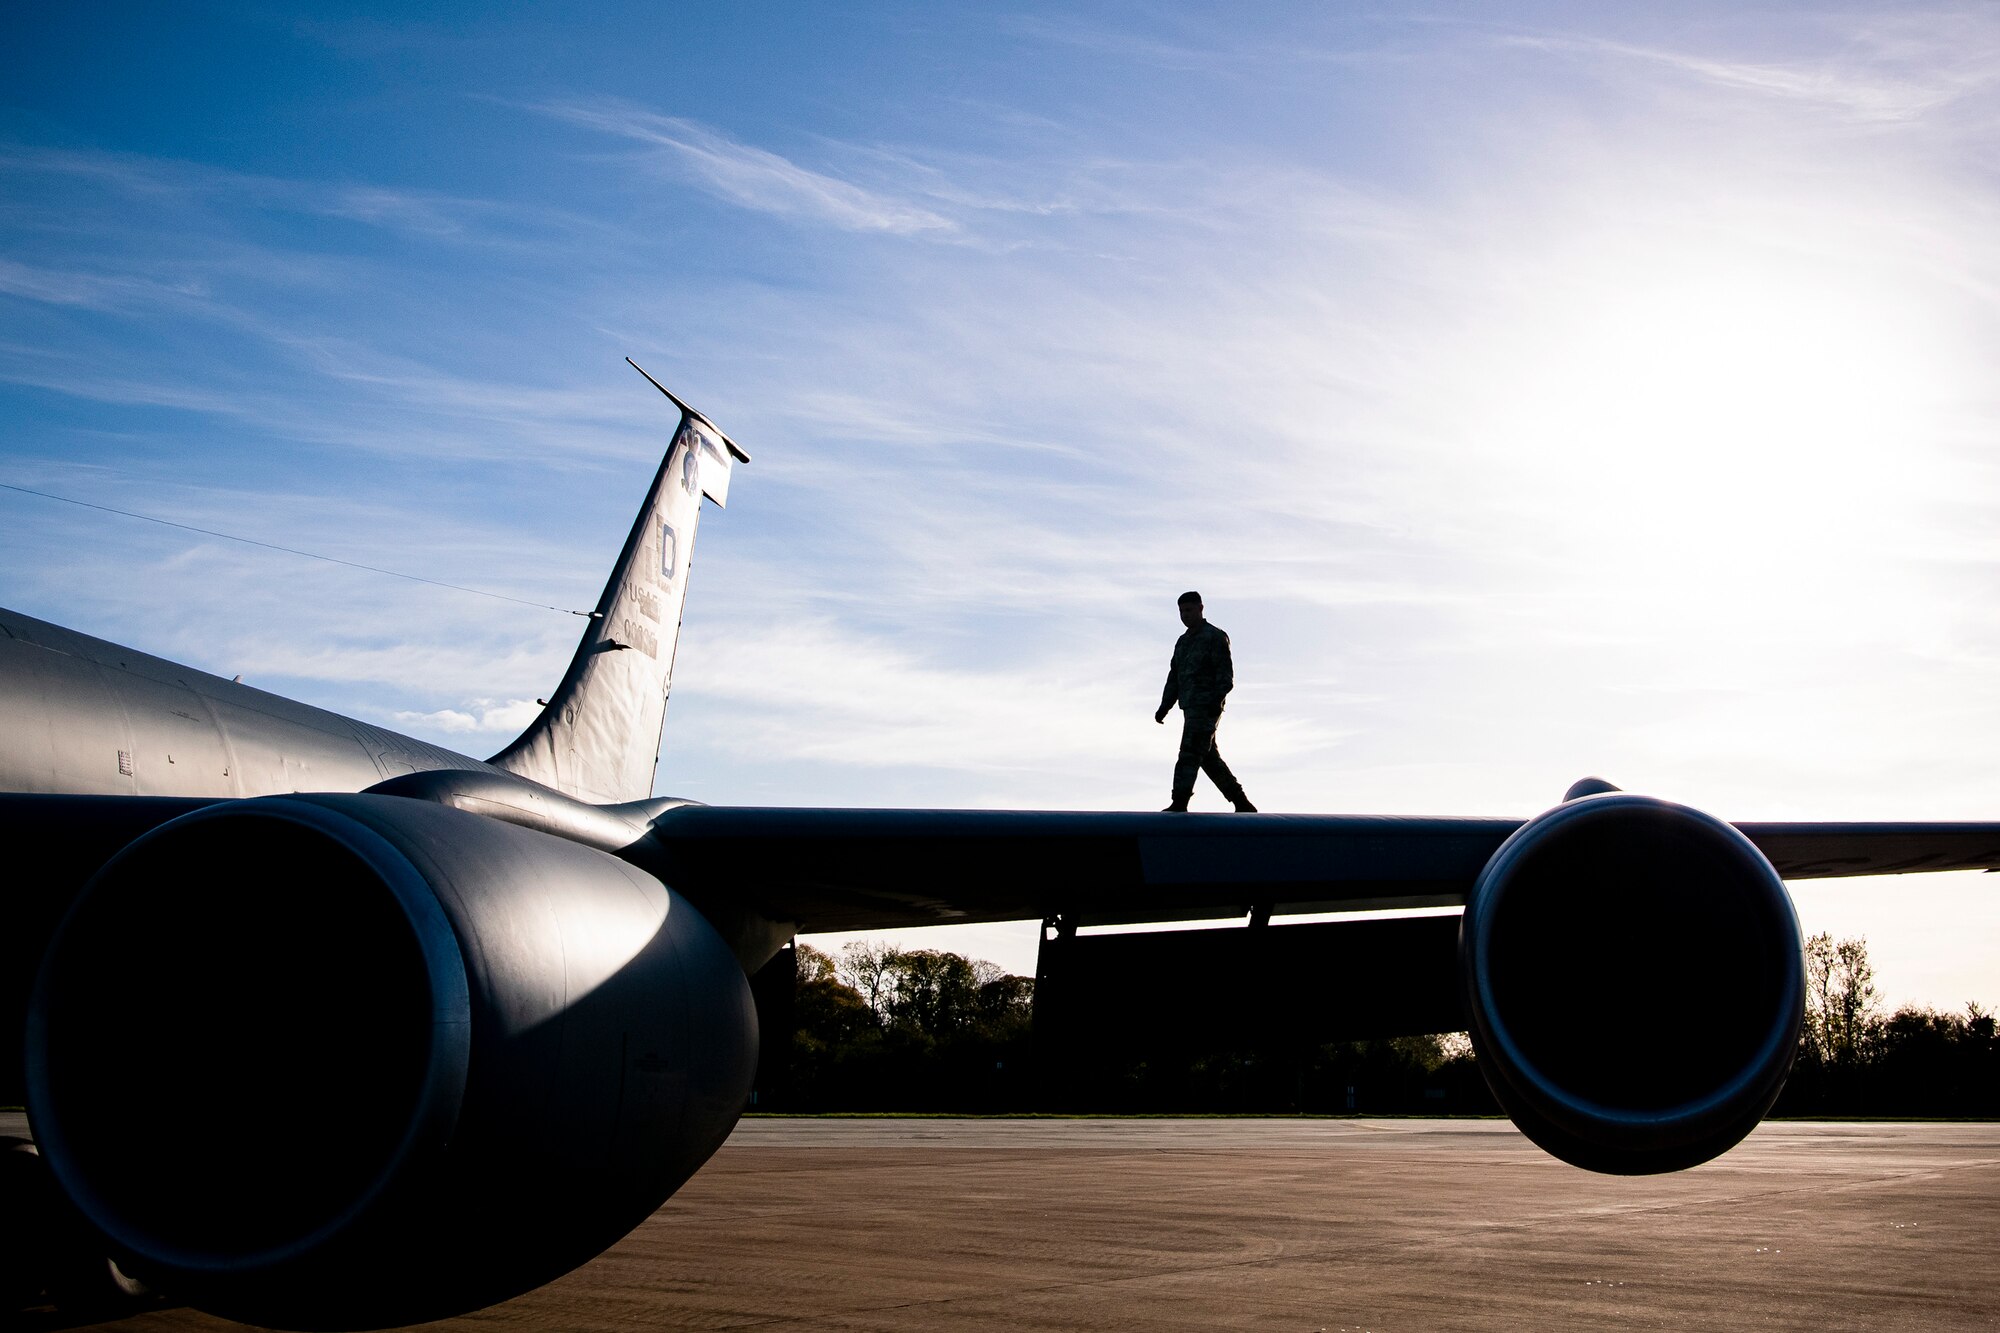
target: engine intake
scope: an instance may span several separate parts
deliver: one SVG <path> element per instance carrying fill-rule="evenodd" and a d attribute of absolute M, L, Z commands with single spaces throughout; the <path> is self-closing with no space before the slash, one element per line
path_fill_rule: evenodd
<path fill-rule="evenodd" d="M 1496 1097 L 1526 1135 L 1553 1155 L 1589 1169 L 1621 1175 L 1671 1171 L 1707 1161 L 1740 1141 L 1777 1099 L 1796 1052 L 1803 1012 L 1804 978 L 1798 921 L 1784 885 L 1762 853 L 1733 826 L 1698 811 L 1649 797 L 1619 793 L 1583 796 L 1547 812 L 1518 829 L 1489 860 L 1472 892 L 1460 927 L 1460 964 L 1475 1051 Z"/>
<path fill-rule="evenodd" d="M 394 796 L 273 797 L 206 808 L 162 826 L 124 849 L 85 889 L 48 950 L 29 1021 L 30 1112 L 40 1146 L 65 1189 L 129 1267 L 193 1304 L 245 1321 L 298 1329 L 386 1327 L 455 1315 L 533 1288 L 599 1253 L 658 1207 L 727 1137 L 748 1095 L 758 1039 L 748 985 L 727 947 L 699 914 L 654 878 L 601 851 L 463 812 Z"/>

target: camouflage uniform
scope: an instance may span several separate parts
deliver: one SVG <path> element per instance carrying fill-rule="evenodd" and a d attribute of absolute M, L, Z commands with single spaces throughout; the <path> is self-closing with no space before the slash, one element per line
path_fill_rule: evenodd
<path fill-rule="evenodd" d="M 1176 643 L 1160 706 L 1162 713 L 1178 702 L 1184 717 L 1183 733 L 1173 781 L 1173 801 L 1183 807 L 1192 793 L 1197 770 L 1204 772 L 1231 803 L 1240 807 L 1249 804 L 1243 790 L 1219 754 L 1215 738 L 1225 699 L 1233 687 L 1233 667 L 1227 634 L 1205 621 L 1185 631 Z"/>

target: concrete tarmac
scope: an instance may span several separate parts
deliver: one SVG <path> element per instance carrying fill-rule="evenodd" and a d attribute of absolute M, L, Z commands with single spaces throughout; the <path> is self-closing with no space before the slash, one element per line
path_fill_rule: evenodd
<path fill-rule="evenodd" d="M 1613 1179 L 1549 1159 L 1504 1121 L 1344 1120 L 746 1120 L 716 1158 L 656 1215 L 607 1254 L 549 1286 L 492 1309 L 429 1327 L 442 1330 L 1264 1330 L 1683 1329 L 2000 1329 L 2000 1124 L 1766 1124 L 1720 1160 L 1678 1175 Z M 124 1330 L 228 1330 L 238 1326 L 184 1309 L 155 1309 L 106 1327 Z"/>

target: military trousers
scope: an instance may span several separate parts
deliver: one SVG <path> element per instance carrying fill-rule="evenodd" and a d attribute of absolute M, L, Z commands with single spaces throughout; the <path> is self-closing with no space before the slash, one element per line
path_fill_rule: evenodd
<path fill-rule="evenodd" d="M 1192 794 L 1197 771 L 1205 773 L 1224 796 L 1234 804 L 1243 799 L 1242 788 L 1218 752 L 1216 736 L 1222 711 L 1220 707 L 1189 706 L 1182 704 L 1183 732 L 1174 774 L 1172 796 L 1178 802 L 1184 802 Z"/>

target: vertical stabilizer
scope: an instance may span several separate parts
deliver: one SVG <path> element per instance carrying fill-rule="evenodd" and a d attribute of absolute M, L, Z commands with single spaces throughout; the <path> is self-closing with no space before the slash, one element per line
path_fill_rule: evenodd
<path fill-rule="evenodd" d="M 615 803 L 650 797 L 702 496 L 724 505 L 733 463 L 749 459 L 730 439 L 647 375 L 682 413 L 674 437 L 564 678 L 536 720 L 490 762 L 506 770 L 592 803 Z"/>

